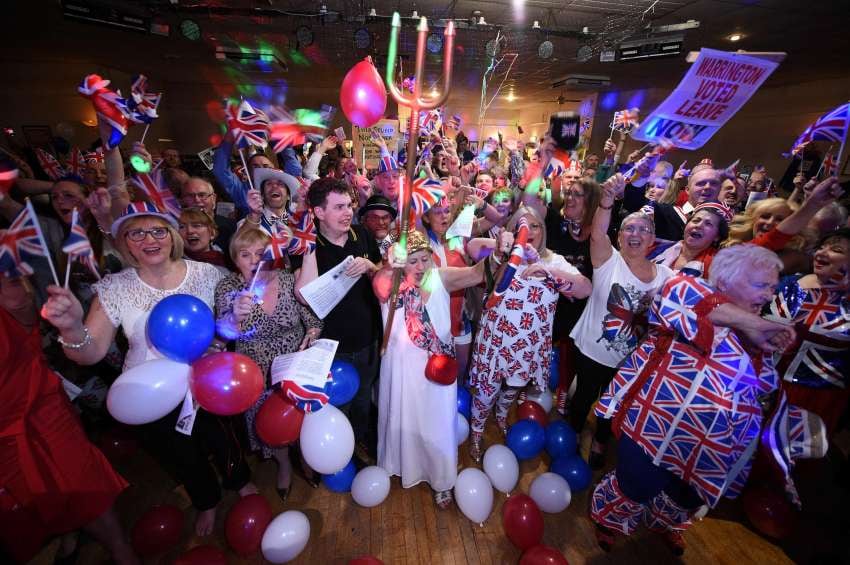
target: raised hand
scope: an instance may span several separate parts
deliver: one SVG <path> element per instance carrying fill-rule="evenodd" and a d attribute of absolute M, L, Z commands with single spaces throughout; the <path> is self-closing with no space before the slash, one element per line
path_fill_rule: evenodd
<path fill-rule="evenodd" d="M 46 288 L 49 298 L 42 308 L 41 313 L 42 317 L 62 332 L 76 330 L 82 326 L 83 318 L 83 310 L 79 301 L 71 291 L 62 287 L 54 285 L 50 285 Z"/>

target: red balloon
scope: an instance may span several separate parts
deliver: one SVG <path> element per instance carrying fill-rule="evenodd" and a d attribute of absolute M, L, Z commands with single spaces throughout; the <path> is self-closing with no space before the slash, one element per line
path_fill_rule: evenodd
<path fill-rule="evenodd" d="M 538 402 L 527 400 L 517 407 L 517 418 L 520 420 L 525 419 L 529 419 L 538 423 L 544 427 L 548 424 L 548 416 L 542 406 Z"/>
<path fill-rule="evenodd" d="M 279 392 L 275 392 L 267 398 L 258 412 L 255 421 L 255 426 L 257 434 L 262 441 L 268 445 L 275 447 L 289 445 L 299 439 L 305 412 L 299 409 Z"/>
<path fill-rule="evenodd" d="M 522 554 L 519 565 L 569 565 L 568 562 L 561 552 L 551 547 L 542 545 L 537 545 L 528 549 Z"/>
<path fill-rule="evenodd" d="M 202 545 L 193 548 L 183 554 L 174 561 L 173 565 L 227 565 L 227 561 L 225 553 L 220 549 L 214 546 L 206 545 Z"/>
<path fill-rule="evenodd" d="M 442 354 L 436 354 L 430 356 L 425 368 L 425 376 L 430 380 L 437 383 L 445 385 L 454 384 L 456 379 L 459 368 L 457 360 L 453 356 Z"/>
<path fill-rule="evenodd" d="M 138 444 L 132 433 L 126 426 L 116 425 L 105 430 L 99 438 L 98 445 L 106 457 L 112 462 L 125 460 L 132 456 L 137 450 Z"/>
<path fill-rule="evenodd" d="M 181 539 L 184 522 L 183 512 L 178 508 L 172 505 L 156 505 L 147 510 L 139 519 L 133 528 L 131 536 L 133 549 L 141 556 L 146 557 L 162 553 L 174 547 Z"/>
<path fill-rule="evenodd" d="M 521 550 L 525 550 L 539 544 L 542 539 L 544 526 L 542 513 L 532 498 L 524 494 L 514 494 L 504 503 L 502 511 L 503 525 L 506 535 L 513 544 Z"/>
<path fill-rule="evenodd" d="M 373 556 L 362 556 L 349 560 L 347 565 L 383 565 L 383 561 Z"/>
<path fill-rule="evenodd" d="M 387 95 L 385 86 L 370 57 L 367 57 L 349 70 L 342 83 L 340 91 L 340 100 L 342 110 L 351 123 L 360 127 L 370 127 L 376 123 L 383 117 L 387 103 Z"/>
<path fill-rule="evenodd" d="M 797 515 L 795 510 L 782 494 L 773 491 L 765 487 L 760 486 L 748 489 L 742 497 L 743 506 L 748 519 L 759 532 L 767 536 L 777 539 L 785 538 L 795 530 Z"/>
<path fill-rule="evenodd" d="M 265 498 L 257 493 L 242 498 L 233 505 L 225 520 L 225 536 L 229 545 L 235 552 L 243 557 L 253 555 L 259 550 L 264 533 L 273 516 L 271 508 Z"/>
<path fill-rule="evenodd" d="M 220 352 L 202 358 L 194 362 L 190 385 L 193 396 L 203 409 L 211 413 L 224 416 L 242 413 L 256 402 L 264 388 L 264 378 L 260 369 L 254 361 L 242 354 L 227 352 Z"/>

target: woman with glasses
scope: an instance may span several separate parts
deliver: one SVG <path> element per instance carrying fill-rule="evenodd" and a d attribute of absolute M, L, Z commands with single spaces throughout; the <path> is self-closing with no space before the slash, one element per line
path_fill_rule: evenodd
<path fill-rule="evenodd" d="M 55 286 L 47 287 L 50 297 L 43 310 L 44 317 L 59 330 L 66 356 L 81 365 L 91 365 L 103 359 L 120 326 L 130 344 L 124 363 L 124 371 L 160 356 L 147 340 L 146 327 L 150 312 L 159 301 L 174 294 L 187 294 L 197 297 L 213 309 L 215 288 L 222 275 L 213 265 L 183 259 L 183 242 L 177 231 L 177 223 L 172 216 L 162 213 L 149 203 L 135 202 L 113 223 L 111 231 L 116 245 L 129 267 L 118 273 L 107 276 L 94 286 L 97 294 L 84 322 L 81 304 L 69 290 Z M 180 410 L 179 406 L 167 416 L 141 427 L 140 432 L 147 445 L 165 465 L 176 472 L 176 479 L 183 483 L 198 513 L 194 531 L 200 536 L 211 534 L 215 521 L 215 509 L 221 497 L 218 477 L 208 461 L 211 455 L 222 478 L 222 487 L 239 491 L 242 496 L 258 492 L 250 480 L 250 471 L 244 459 L 230 419 L 214 416 L 199 408 L 191 435 L 176 432 L 175 426 Z M 222 347 L 213 343 L 212 349 Z"/>
<path fill-rule="evenodd" d="M 654 225 L 651 217 L 641 212 L 632 213 L 623 219 L 618 236 L 619 251 L 613 247 L 607 234 L 615 199 L 622 195 L 625 185 L 622 175 L 617 174 L 602 186 L 602 196 L 593 218 L 590 234 L 590 257 L 593 268 L 593 291 L 581 316 L 570 334 L 576 344 L 575 363 L 578 382 L 570 406 L 569 417 L 570 425 L 580 433 L 592 406 L 613 378 L 617 367 L 635 348 L 645 330 L 646 312 L 656 293 L 674 273 L 669 267 L 655 264 L 646 257 L 655 240 Z M 610 421 L 598 419 L 589 460 L 592 467 L 599 468 L 603 465 L 606 445 L 611 433 Z"/>

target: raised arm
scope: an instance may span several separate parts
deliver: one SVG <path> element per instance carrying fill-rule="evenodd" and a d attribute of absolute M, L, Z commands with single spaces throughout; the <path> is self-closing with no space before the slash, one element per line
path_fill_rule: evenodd
<path fill-rule="evenodd" d="M 842 196 L 843 192 L 837 178 L 833 177 L 829 177 L 815 186 L 808 198 L 803 201 L 799 208 L 781 222 L 777 227 L 778 230 L 787 235 L 795 235 L 804 229 L 817 212 L 824 207 Z"/>
<path fill-rule="evenodd" d="M 625 187 L 624 177 L 618 173 L 602 184 L 602 196 L 593 218 L 590 236 L 590 247 L 591 261 L 594 268 L 600 267 L 610 258 L 613 252 L 613 247 L 607 234 L 610 224 L 613 206 L 617 195 L 622 193 Z"/>

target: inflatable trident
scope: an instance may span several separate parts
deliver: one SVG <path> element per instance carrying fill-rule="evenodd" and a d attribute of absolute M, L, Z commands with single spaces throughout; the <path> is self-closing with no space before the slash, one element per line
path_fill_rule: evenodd
<path fill-rule="evenodd" d="M 400 218 L 399 244 L 401 249 L 406 249 L 411 203 L 411 189 L 418 160 L 417 151 L 419 132 L 419 114 L 421 110 L 432 110 L 443 105 L 450 94 L 452 71 L 453 47 L 455 33 L 453 21 L 449 21 L 445 30 L 443 73 L 445 84 L 441 94 L 435 97 L 422 98 L 422 90 L 427 38 L 429 31 L 426 17 L 421 17 L 417 30 L 417 42 L 413 94 L 408 96 L 402 93 L 395 83 L 394 78 L 398 46 L 398 38 L 401 26 L 401 19 L 397 11 L 393 16 L 386 75 L 386 83 L 390 93 L 399 106 L 404 106 L 410 109 L 406 158 L 406 177 L 402 180 L 404 184 L 402 208 Z M 389 312 L 385 328 L 381 353 L 385 352 L 396 309 L 395 305 L 402 276 L 402 269 L 396 269 L 393 275 Z"/>

